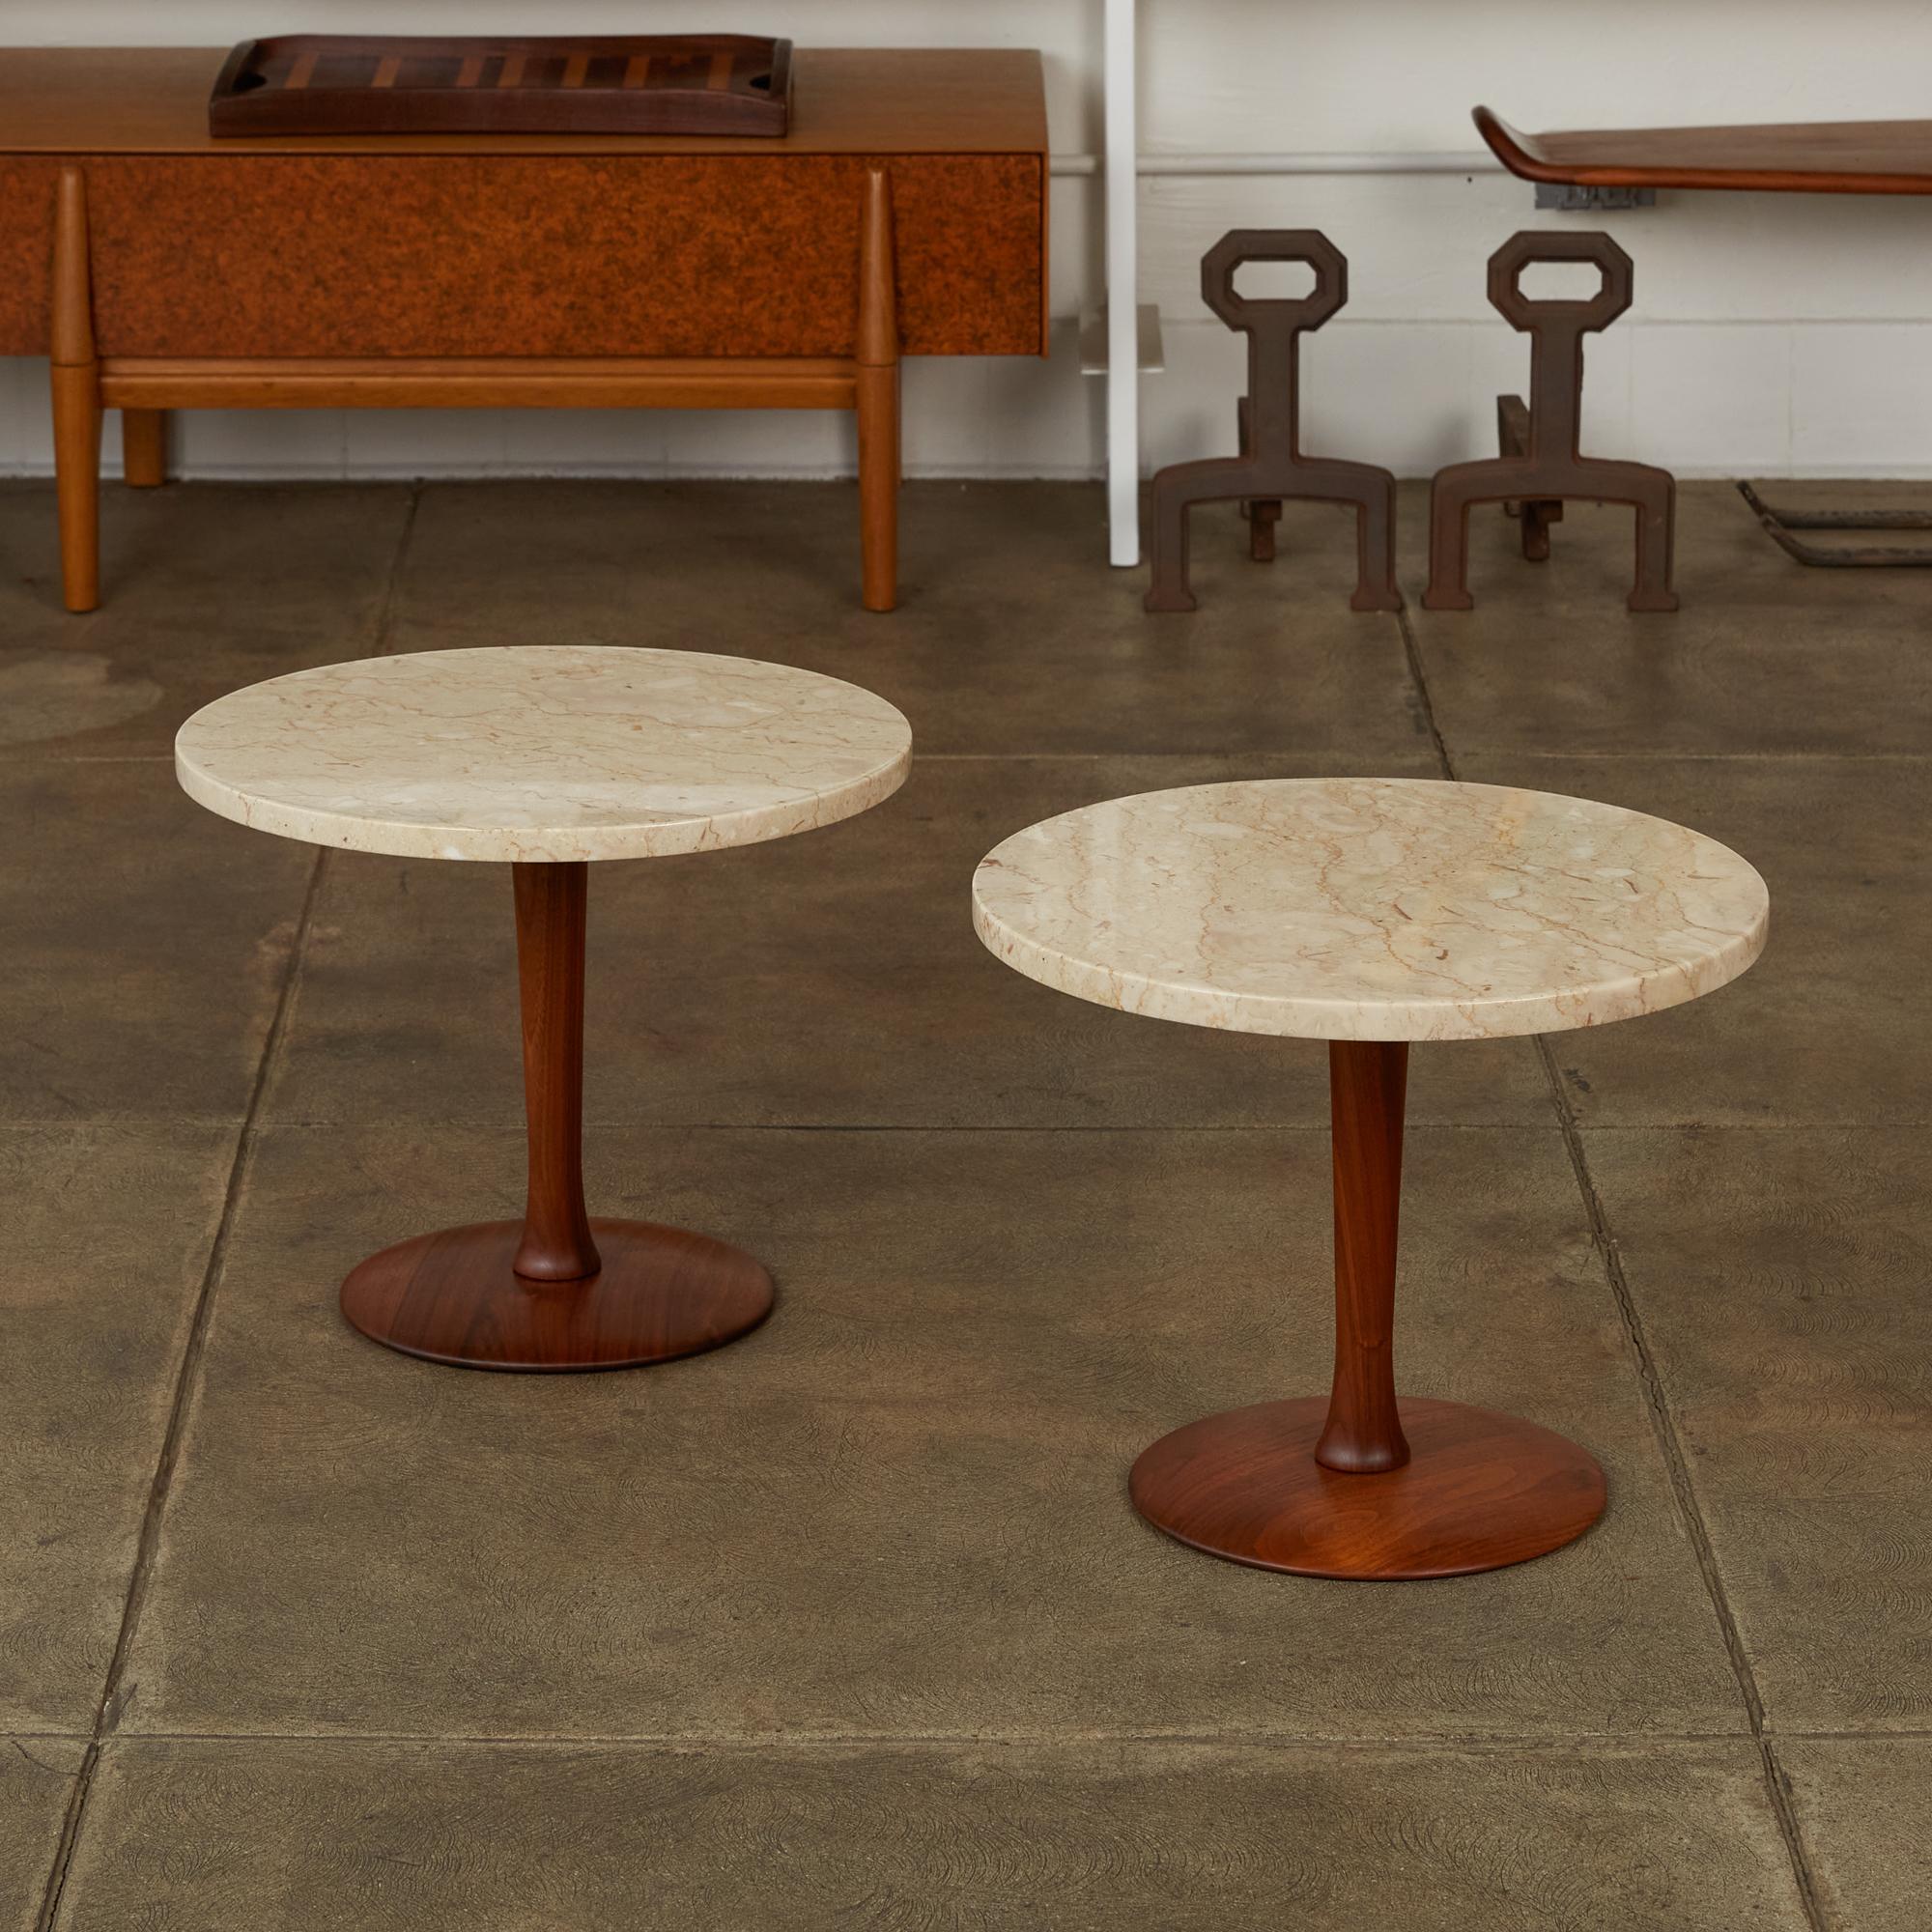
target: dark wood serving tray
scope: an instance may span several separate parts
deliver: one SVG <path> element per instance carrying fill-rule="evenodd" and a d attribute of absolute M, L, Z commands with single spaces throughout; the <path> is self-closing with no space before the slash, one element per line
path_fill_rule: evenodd
<path fill-rule="evenodd" d="M 789 124 L 791 41 L 734 35 L 493 38 L 295 35 L 242 42 L 231 51 L 210 99 L 210 132 L 216 136 L 399 133 L 403 132 L 783 135 Z"/>

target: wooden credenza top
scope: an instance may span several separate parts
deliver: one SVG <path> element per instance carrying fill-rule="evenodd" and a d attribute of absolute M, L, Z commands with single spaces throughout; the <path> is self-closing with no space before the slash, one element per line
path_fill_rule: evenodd
<path fill-rule="evenodd" d="M 283 136 L 215 140 L 208 133 L 208 100 L 227 48 L 0 48 L 0 154 L 125 155 L 360 155 L 752 156 L 1003 154 L 1046 154 L 1047 144 L 1040 56 L 1031 49 L 800 49 L 796 52 L 791 131 L 784 138 L 641 135 L 414 135 Z"/>
<path fill-rule="evenodd" d="M 92 317 L 99 354 L 107 358 L 531 357 L 822 357 L 853 355 L 858 322 L 860 216 L 868 170 L 882 166 L 891 185 L 899 349 L 905 355 L 1042 355 L 1047 347 L 1047 159 L 1041 61 L 1034 50 L 798 51 L 791 132 L 785 137 L 389 135 L 211 139 L 206 100 L 223 57 L 219 50 L 0 49 L 0 355 L 47 353 L 54 195 L 63 169 L 82 177 L 87 207 Z"/>

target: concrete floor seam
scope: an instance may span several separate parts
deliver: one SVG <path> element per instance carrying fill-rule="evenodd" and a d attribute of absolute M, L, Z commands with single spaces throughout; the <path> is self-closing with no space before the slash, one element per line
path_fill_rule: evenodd
<path fill-rule="evenodd" d="M 1814 1932 L 1830 1932 L 1787 1777 L 1766 1735 L 1762 1696 L 1725 1591 L 1707 1523 L 1697 1502 L 1683 1445 L 1655 1357 L 1628 1282 L 1602 1197 L 1589 1166 L 1580 1127 L 1547 1036 L 1536 1036 L 1534 1041 L 1592 1233 L 1634 1357 L 1655 1435 L 1739 1689 L 1762 1763 L 1765 1787 L 1788 1856 L 1802 1906 Z M 1398 615 L 1410 673 L 1427 728 L 1445 779 L 1457 780 L 1455 762 L 1436 716 L 1418 639 L 1406 602 Z"/>
<path fill-rule="evenodd" d="M 1011 1732 L 856 1732 L 822 1738 L 758 1737 L 712 1732 L 664 1733 L 506 1733 L 401 1731 L 196 1730 L 161 1728 L 116 1732 L 116 1743 L 245 1744 L 281 1743 L 340 1745 L 448 1743 L 476 1746 L 639 1748 L 710 1745 L 748 1749 L 866 1747 L 900 1742 L 947 1747 L 984 1744 L 1037 1745 L 1042 1734 Z M 1128 1743 L 1212 1745 L 1227 1742 L 1258 1747 L 1473 1749 L 1559 1749 L 1578 1746 L 1605 1748 L 1631 1748 L 1746 1741 L 1747 1730 L 1687 1731 L 1462 1732 L 1326 1735 L 1303 1732 L 1164 1732 L 1129 1730 L 1066 1734 L 1069 1745 Z M 1894 1728 L 1791 1728 L 1767 1731 L 1776 1744 L 1932 1742 L 1932 1728 L 1905 1726 Z M 14 1729 L 4 1736 L 19 1751 L 32 1742 L 88 1744 L 87 1732 Z"/>
<path fill-rule="evenodd" d="M 1508 1755 L 1521 1752 L 1627 1751 L 1750 1744 L 1747 1730 L 1688 1732 L 1436 1733 L 1322 1735 L 1297 1732 L 1173 1732 L 1135 1730 L 1082 1732 L 855 1732 L 833 1735 L 758 1737 L 711 1732 L 543 1734 L 434 1732 L 127 1731 L 101 1742 L 122 1745 L 290 1746 L 355 1748 L 377 1745 L 451 1746 L 495 1749 L 725 1750 L 771 1753 L 911 1747 L 938 1750 L 987 1747 L 1075 1750 L 1122 1747 L 1227 1748 L 1236 1750 L 1481 1752 Z"/>
<path fill-rule="evenodd" d="M 1707 1523 L 1696 1496 L 1681 1437 L 1652 1349 L 1623 1267 L 1620 1252 L 1589 1163 L 1581 1131 L 1567 1095 L 1548 1037 L 1541 1035 L 1535 1040 L 1604 1268 L 1638 1368 L 1639 1379 L 1661 1454 L 1743 1698 L 1761 1760 L 1766 1790 L 1789 1857 L 1800 1899 L 1813 1932 L 1830 1932 L 1787 1778 L 1765 1731 L 1762 1696 L 1728 1599 Z"/>
<path fill-rule="evenodd" d="M 38 1920 L 38 1932 L 50 1932 L 58 1922 L 65 1883 L 83 1826 L 103 1742 L 117 1732 L 122 1710 L 122 1684 L 145 1603 L 221 1276 L 239 1205 L 246 1184 L 261 1109 L 280 1062 L 291 1022 L 315 910 L 327 868 L 329 848 L 316 849 L 289 949 L 289 957 L 237 1138 L 219 1219 L 210 1248 L 176 1378 L 167 1423 L 142 1520 L 133 1568 L 87 1752 L 73 1783 Z M 383 656 L 391 636 L 401 574 L 423 488 L 418 482 L 410 492 L 379 614 L 372 656 Z"/>
<path fill-rule="evenodd" d="M 102 1742 L 116 1732 L 121 1713 L 121 1686 L 156 1555 L 159 1536 L 236 1212 L 244 1188 L 254 1142 L 254 1126 L 286 1033 L 304 947 L 328 852 L 319 848 L 311 867 L 282 984 L 237 1139 L 219 1219 L 209 1252 L 176 1378 L 168 1419 L 141 1523 L 134 1564 L 88 1748 L 74 1782 L 38 1923 L 41 1932 L 49 1932 L 57 1922 L 63 1888 L 83 1822 Z"/>

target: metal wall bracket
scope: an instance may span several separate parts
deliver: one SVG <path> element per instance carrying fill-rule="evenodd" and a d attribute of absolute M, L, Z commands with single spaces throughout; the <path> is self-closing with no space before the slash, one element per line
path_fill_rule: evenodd
<path fill-rule="evenodd" d="M 1079 343 L 1082 374 L 1104 376 L 1110 374 L 1109 316 L 1104 300 L 1097 308 L 1082 313 Z M 1138 369 L 1140 374 L 1164 373 L 1164 353 L 1160 310 L 1154 302 L 1139 303 L 1136 308 Z"/>
<path fill-rule="evenodd" d="M 1655 207 L 1657 191 L 1652 188 L 1612 186 L 1585 186 L 1577 184 L 1535 184 L 1535 207 L 1539 210 L 1565 212 L 1595 213 Z"/>

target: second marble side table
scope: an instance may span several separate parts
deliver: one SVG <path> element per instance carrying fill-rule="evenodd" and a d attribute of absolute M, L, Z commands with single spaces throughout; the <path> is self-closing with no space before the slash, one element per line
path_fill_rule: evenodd
<path fill-rule="evenodd" d="M 183 788 L 208 809 L 255 829 L 327 846 L 434 860 L 509 862 L 515 886 L 528 1148 L 526 1218 L 423 1234 L 362 1262 L 342 1286 L 343 1313 L 363 1333 L 406 1353 L 454 1365 L 527 1372 L 639 1366 L 713 1348 L 754 1327 L 772 1307 L 772 1278 L 753 1257 L 711 1237 L 644 1222 L 588 1218 L 582 1181 L 582 1016 L 588 862 L 691 853 L 785 837 L 855 815 L 895 792 L 909 767 L 910 728 L 898 710 L 865 690 L 822 675 L 742 659 L 672 650 L 557 646 L 454 650 L 355 662 L 295 673 L 229 695 L 193 715 L 177 735 L 176 767 Z"/>
<path fill-rule="evenodd" d="M 1604 1473 L 1588 1451 L 1539 1425 L 1475 1406 L 1396 1395 L 1392 1337 L 1407 1042 L 1498 1037 L 1601 1024 L 1661 1009 L 1715 989 L 1748 968 L 1766 942 L 1769 895 L 1748 863 L 1703 835 L 1626 810 L 1537 792 L 1445 781 L 1324 779 L 1209 785 L 1125 798 L 1069 813 L 1014 835 L 985 858 L 974 879 L 975 925 L 985 944 L 1014 969 L 1064 992 L 1148 1017 L 1330 1041 L 1337 1333 L 1331 1395 L 1265 1403 L 1188 1423 L 1147 1449 L 1132 1469 L 1132 1498 L 1147 1520 L 1190 1546 L 1250 1565 L 1325 1577 L 1413 1578 L 1485 1571 L 1539 1556 L 1581 1535 L 1605 1508 Z"/>

